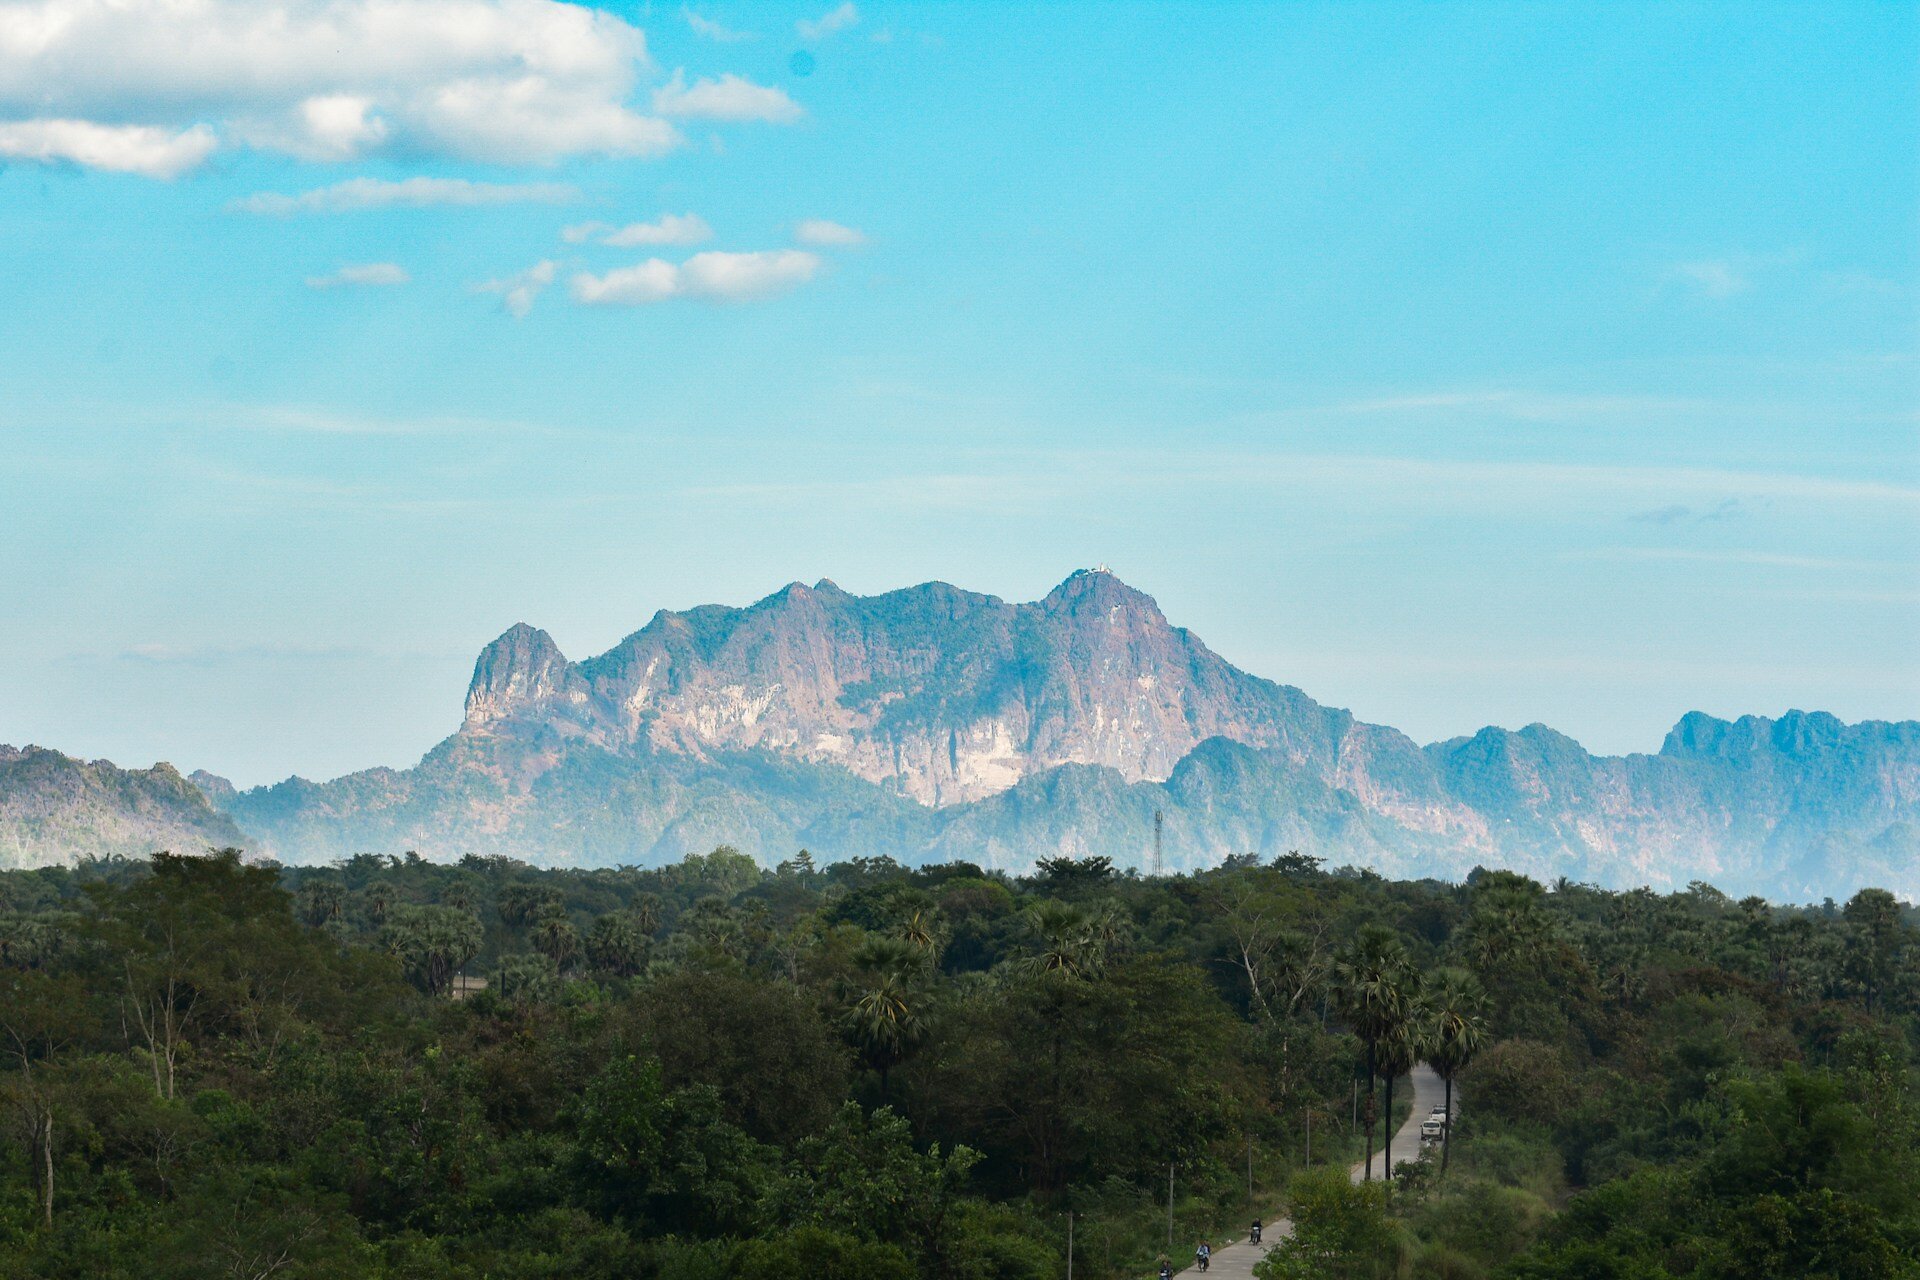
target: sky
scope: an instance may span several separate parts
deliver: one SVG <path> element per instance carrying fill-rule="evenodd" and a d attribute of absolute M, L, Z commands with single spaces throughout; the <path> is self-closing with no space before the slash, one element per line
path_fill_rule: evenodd
<path fill-rule="evenodd" d="M 1920 718 L 1920 8 L 1898 4 L 1230 5 L 579 5 L 529 0 L 0 0 L 0 738 L 138 766 L 159 759 L 253 783 L 410 763 L 454 727 L 477 650 L 517 620 L 547 628 L 571 658 L 599 653 L 663 608 L 752 601 L 795 579 L 872 593 L 937 578 L 1016 600 L 1036 599 L 1074 569 L 1104 562 L 1234 663 L 1426 740 L 1544 720 L 1600 752 L 1652 751 L 1685 711 Z"/>

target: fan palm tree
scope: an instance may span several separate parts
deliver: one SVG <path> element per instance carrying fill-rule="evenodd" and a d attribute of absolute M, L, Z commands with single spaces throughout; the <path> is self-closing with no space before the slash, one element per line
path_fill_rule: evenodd
<path fill-rule="evenodd" d="M 552 960 L 557 970 L 565 970 L 578 953 L 580 944 L 580 934 L 556 903 L 539 920 L 532 929 L 530 939 L 535 949 Z"/>
<path fill-rule="evenodd" d="M 1410 979 L 1414 971 L 1403 944 L 1392 930 L 1380 925 L 1366 925 L 1335 955 L 1330 972 L 1332 995 L 1342 1020 L 1364 1045 L 1367 1088 L 1364 1116 L 1367 1138 L 1365 1179 L 1372 1180 L 1373 1159 L 1372 1136 L 1376 1118 L 1375 1079 L 1380 1069 L 1382 1045 L 1405 1023 L 1408 1015 Z"/>
<path fill-rule="evenodd" d="M 1430 978 L 1427 991 L 1430 1023 L 1425 1059 L 1444 1083 L 1446 1114 L 1442 1134 L 1442 1173 L 1448 1168 L 1453 1110 L 1452 1102 L 1455 1077 L 1473 1060 L 1487 1039 L 1486 1019 L 1487 999 L 1484 990 L 1471 973 L 1459 968 L 1450 967 L 1437 970 Z"/>
<path fill-rule="evenodd" d="M 887 1104 L 891 1070 L 912 1054 L 926 1038 L 927 1028 L 921 1005 L 921 975 L 928 952 L 914 943 L 894 938 L 876 937 L 863 944 L 852 957 L 862 977 L 854 989 L 843 1020 L 847 1035 L 867 1066 L 877 1074 L 881 1104 Z"/>
<path fill-rule="evenodd" d="M 1409 965 L 1404 973 L 1402 1008 L 1398 1020 L 1387 1027 L 1378 1050 L 1378 1067 L 1384 1083 L 1383 1167 L 1385 1179 L 1393 1178 L 1392 1146 L 1394 1127 L 1392 1122 L 1394 1084 L 1399 1077 L 1410 1073 L 1416 1064 L 1424 1058 L 1429 1047 L 1432 1014 L 1420 975 Z"/>
<path fill-rule="evenodd" d="M 1032 906 L 1027 913 L 1027 923 L 1037 942 L 1036 951 L 1025 960 L 1028 967 L 1044 975 L 1072 979 L 1087 979 L 1098 977 L 1105 967 L 1109 944 L 1108 921 L 1072 905 L 1051 898 Z"/>

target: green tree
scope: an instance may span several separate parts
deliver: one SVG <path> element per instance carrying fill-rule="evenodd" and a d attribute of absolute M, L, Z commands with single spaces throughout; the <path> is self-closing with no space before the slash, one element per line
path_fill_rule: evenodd
<path fill-rule="evenodd" d="M 1454 1086 L 1459 1073 L 1473 1061 L 1486 1041 L 1486 995 L 1471 973 L 1456 967 L 1444 967 L 1431 974 L 1426 985 L 1426 1007 L 1430 1022 L 1425 1041 L 1425 1059 L 1444 1083 L 1446 1115 L 1442 1139 L 1442 1172 L 1448 1168 L 1454 1109 Z"/>
<path fill-rule="evenodd" d="M 631 978 L 644 971 L 650 947 L 649 930 L 643 928 L 638 913 L 631 910 L 608 912 L 596 918 L 589 931 L 585 945 L 588 958 L 594 968 L 616 977 Z"/>
<path fill-rule="evenodd" d="M 877 1074 L 881 1104 L 887 1103 L 891 1071 L 923 1044 L 929 1030 L 923 1008 L 924 972 L 929 957 L 925 948 L 898 939 L 875 936 L 862 945 L 853 958 L 858 975 L 843 1017 L 848 1038 L 864 1063 Z"/>
<path fill-rule="evenodd" d="M 1365 1179 L 1372 1181 L 1374 1126 L 1378 1118 L 1374 1085 L 1381 1068 L 1383 1048 L 1406 1028 L 1411 1017 L 1413 983 L 1416 976 L 1403 944 L 1391 929 L 1378 925 L 1365 925 L 1336 953 L 1331 966 L 1330 982 L 1333 999 L 1343 1021 L 1362 1042 L 1367 1087 L 1363 1118 L 1367 1140 Z"/>
<path fill-rule="evenodd" d="M 450 994 L 454 976 L 479 953 L 484 935 L 479 920 L 469 912 L 446 906 L 403 905 L 395 907 L 381 936 L 389 952 L 400 959 L 408 973 L 432 996 Z"/>
<path fill-rule="evenodd" d="M 1401 1235 L 1387 1215 L 1384 1187 L 1371 1183 L 1353 1184 L 1340 1169 L 1318 1169 L 1299 1174 L 1289 1186 L 1288 1203 L 1294 1231 L 1278 1242 L 1252 1270 L 1258 1280 L 1369 1280 L 1391 1273 L 1391 1264 L 1400 1247 Z"/>
<path fill-rule="evenodd" d="M 560 908 L 550 908 L 534 925 L 529 936 L 535 949 L 552 961 L 557 970 L 566 971 L 580 951 L 580 939 L 578 931 Z"/>

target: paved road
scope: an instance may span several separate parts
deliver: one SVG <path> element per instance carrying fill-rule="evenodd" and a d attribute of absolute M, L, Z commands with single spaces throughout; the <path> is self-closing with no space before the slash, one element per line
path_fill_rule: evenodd
<path fill-rule="evenodd" d="M 1444 1102 L 1444 1085 L 1429 1067 L 1422 1065 L 1412 1073 L 1413 1105 L 1407 1120 L 1394 1136 L 1391 1149 L 1395 1162 L 1417 1159 L 1419 1148 L 1419 1126 L 1433 1108 Z M 1266 1246 L 1255 1246 L 1243 1240 L 1215 1248 L 1208 1274 L 1209 1280 L 1250 1280 L 1253 1266 L 1266 1253 Z M 1291 1231 L 1291 1223 L 1283 1217 L 1268 1221 L 1264 1234 L 1266 1244 L 1277 1242 Z M 1351 1176 L 1356 1184 L 1364 1179 L 1365 1161 L 1352 1165 Z M 1382 1176 L 1382 1153 L 1376 1152 L 1373 1171 L 1376 1179 Z M 1200 1275 L 1197 1269 L 1191 1268 L 1178 1274 L 1183 1277 Z M 1401 1096 L 1401 1085 L 1396 1081 L 1396 1097 Z"/>

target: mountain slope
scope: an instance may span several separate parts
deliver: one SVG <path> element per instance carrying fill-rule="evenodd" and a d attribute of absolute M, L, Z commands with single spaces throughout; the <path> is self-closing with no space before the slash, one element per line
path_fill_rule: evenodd
<path fill-rule="evenodd" d="M 1299 851 L 1403 875 L 1462 875 L 1478 864 L 1615 884 L 1681 885 L 1700 877 L 1734 891 L 1815 898 L 1870 881 L 1920 896 L 1920 723 L 1844 725 L 1820 712 L 1724 721 L 1695 712 L 1682 719 L 1657 755 L 1598 757 L 1545 725 L 1500 729 L 1426 746 L 1232 666 L 1109 572 L 1079 571 L 1039 601 L 1017 604 L 937 583 L 861 598 L 828 583 L 790 586 L 752 605 L 663 612 L 604 654 L 574 663 L 544 631 L 517 624 L 479 655 L 460 728 L 410 769 L 374 769 L 320 784 L 298 779 L 237 794 L 210 779 L 203 789 L 269 852 L 291 861 L 412 848 L 432 857 L 479 851 L 584 865 L 651 861 L 726 843 L 773 860 L 803 845 L 826 857 L 964 858 L 1014 868 L 1062 851 L 1146 864 L 1161 813 L 1168 870 L 1207 865 L 1231 853 Z"/>
<path fill-rule="evenodd" d="M 30 745 L 21 749 L 0 744 L 0 867 L 28 867 L 69 861 L 76 856 L 145 856 L 157 850 L 199 852 L 210 847 L 244 846 L 250 843 L 230 817 L 214 808 L 200 789 L 165 762 L 146 770 L 123 770 L 105 761 L 81 761 L 49 749 Z"/>

